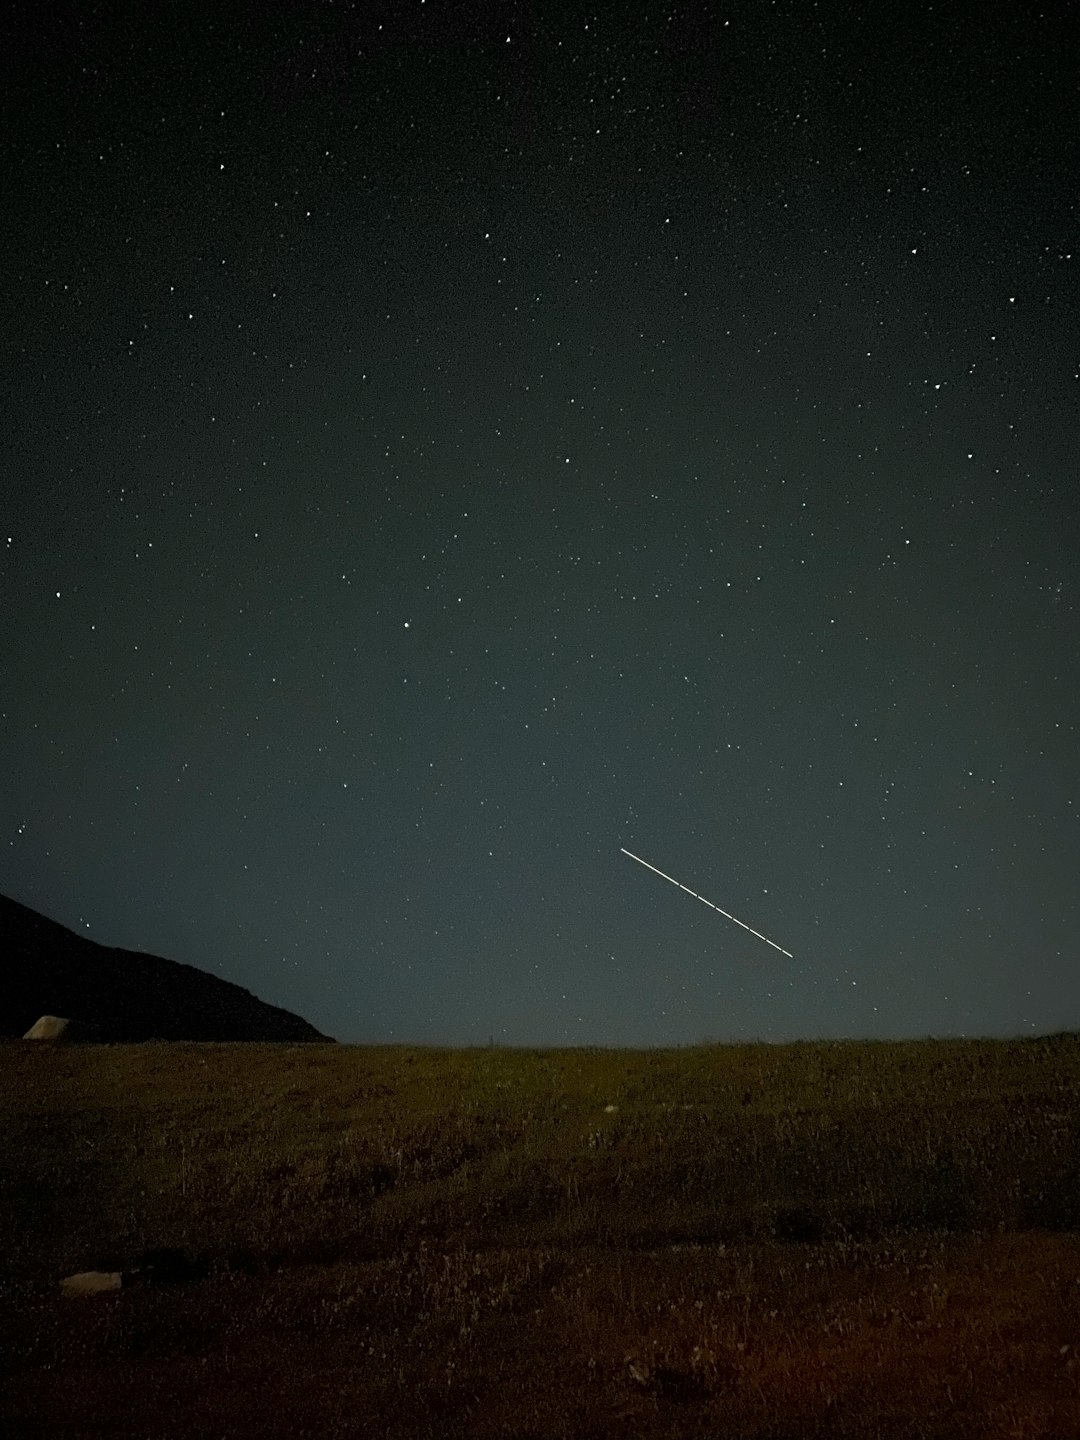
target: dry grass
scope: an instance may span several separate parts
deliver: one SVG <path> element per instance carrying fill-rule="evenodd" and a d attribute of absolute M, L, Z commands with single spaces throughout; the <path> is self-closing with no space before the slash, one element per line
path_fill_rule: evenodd
<path fill-rule="evenodd" d="M 1080 1433 L 1080 1038 L 1025 1041 L 714 1047 L 664 1052 L 428 1050 L 264 1046 L 0 1047 L 0 1232 L 5 1238 L 0 1345 L 10 1358 L 0 1428 L 10 1435 L 624 1437 L 1063 1437 Z M 159 1247 L 185 1251 L 193 1268 L 175 1284 L 146 1284 L 93 1300 L 61 1300 L 57 1282 L 74 1269 L 131 1267 Z"/>

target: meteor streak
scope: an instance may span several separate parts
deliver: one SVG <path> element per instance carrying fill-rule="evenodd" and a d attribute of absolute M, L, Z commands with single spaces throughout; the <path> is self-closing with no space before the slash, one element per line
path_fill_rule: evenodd
<path fill-rule="evenodd" d="M 716 911 L 784 955 L 794 959 L 792 952 L 788 951 L 767 937 L 719 907 L 704 897 L 691 890 L 680 882 L 627 849 L 620 847 L 620 851 L 646 868 L 655 873 Z"/>

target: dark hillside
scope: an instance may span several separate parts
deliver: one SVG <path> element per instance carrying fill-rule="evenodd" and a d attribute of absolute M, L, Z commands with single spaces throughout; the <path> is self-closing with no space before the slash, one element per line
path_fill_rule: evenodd
<path fill-rule="evenodd" d="M 79 935 L 7 897 L 0 897 L 0 921 L 3 985 L 0 989 L 0 1036 L 22 1036 L 43 1013 L 71 1019 L 75 1036 L 103 1042 L 139 1042 L 148 1040 L 298 1042 L 327 1039 L 302 1018 L 261 1001 L 244 988 L 188 965 L 153 955 L 104 946 Z"/>

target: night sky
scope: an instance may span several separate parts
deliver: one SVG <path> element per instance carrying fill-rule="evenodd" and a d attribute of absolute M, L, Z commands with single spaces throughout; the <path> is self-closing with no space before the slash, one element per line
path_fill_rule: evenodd
<path fill-rule="evenodd" d="M 225 976 L 347 1042 L 662 1045 L 717 1039 L 1031 1033 L 1080 1027 L 1080 742 L 1080 205 L 1075 39 L 1064 5 L 574 4 L 394 0 L 394 4 L 10 6 L 4 32 L 0 470 L 3 510 L 1 891 L 101 942 L 160 953 Z M 789 958 L 620 853 L 624 846 L 793 952 Z"/>

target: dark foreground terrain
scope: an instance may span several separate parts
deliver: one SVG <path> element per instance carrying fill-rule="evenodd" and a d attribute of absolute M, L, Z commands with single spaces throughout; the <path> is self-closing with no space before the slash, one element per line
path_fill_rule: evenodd
<path fill-rule="evenodd" d="M 1080 1038 L 1048 1040 L 694 1048 L 675 1052 L 519 1052 L 203 1045 L 0 1047 L 0 1432 L 6 1436 L 265 1437 L 709 1437 L 713 1440 L 808 1440 L 812 1437 L 1048 1437 L 1080 1434 Z M 123 1289 L 93 1298 L 62 1298 L 58 1282 L 74 1270 L 124 1270 Z"/>

